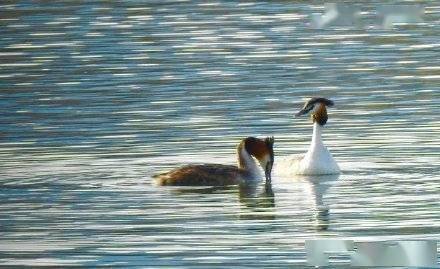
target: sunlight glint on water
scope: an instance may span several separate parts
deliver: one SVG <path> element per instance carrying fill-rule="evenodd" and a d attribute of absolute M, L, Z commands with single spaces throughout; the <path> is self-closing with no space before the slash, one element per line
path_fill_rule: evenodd
<path fill-rule="evenodd" d="M 415 239 L 440 239 L 439 178 L 439 116 L 440 112 L 439 7 L 435 1 L 422 1 L 426 11 L 425 23 L 414 26 L 403 26 L 388 30 L 377 29 L 372 13 L 381 2 L 364 3 L 366 28 L 341 27 L 319 30 L 309 28 L 309 14 L 322 11 L 322 6 L 287 2 L 218 2 L 168 1 L 93 2 L 79 3 L 67 1 L 29 3 L 10 1 L 0 6 L 0 229 L 0 266 L 24 265 L 137 266 L 237 266 L 284 267 L 305 264 L 304 240 L 315 237 L 352 238 L 360 240 Z M 275 135 L 277 156 L 304 153 L 311 138 L 310 119 L 292 117 L 307 97 L 318 95 L 335 100 L 323 138 L 343 170 L 342 176 L 322 178 L 320 183 L 305 179 L 273 178 L 273 194 L 265 192 L 262 186 L 215 188 L 162 188 L 152 184 L 151 174 L 187 163 L 213 162 L 235 164 L 235 145 L 242 137 Z"/>

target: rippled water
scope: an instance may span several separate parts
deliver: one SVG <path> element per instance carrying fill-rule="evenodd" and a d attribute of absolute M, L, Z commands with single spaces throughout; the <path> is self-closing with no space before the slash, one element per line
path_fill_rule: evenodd
<path fill-rule="evenodd" d="M 362 5 L 364 28 L 334 27 L 326 29 L 311 29 L 308 15 L 323 11 L 323 5 L 282 1 L 259 2 L 205 1 L 128 1 L 121 3 L 94 1 L 67 1 L 2 1 L 0 7 L 0 265 L 163 266 L 219 267 L 238 266 L 305 266 L 304 239 L 319 237 L 364 240 L 410 239 L 440 239 L 439 173 L 440 95 L 440 7 L 436 1 L 423 1 L 426 15 L 423 23 L 382 30 L 375 21 L 374 12 L 380 1 Z M 235 145 L 242 137 L 275 135 L 277 156 L 301 153 L 307 149 L 312 129 L 308 118 L 292 118 L 306 97 L 320 95 L 335 100 L 324 139 L 344 172 L 338 177 L 312 178 L 273 178 L 272 190 L 267 191 L 261 186 L 198 189 L 154 186 L 150 175 L 186 163 L 213 162 L 235 164 Z"/>

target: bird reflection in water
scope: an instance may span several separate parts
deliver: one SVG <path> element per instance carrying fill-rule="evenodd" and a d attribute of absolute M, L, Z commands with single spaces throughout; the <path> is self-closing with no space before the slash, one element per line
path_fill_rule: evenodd
<path fill-rule="evenodd" d="M 173 187 L 172 192 L 176 194 L 215 194 L 213 193 L 222 194 L 220 193 L 238 195 L 238 199 L 241 204 L 245 206 L 246 210 L 241 211 L 238 219 L 271 220 L 275 219 L 275 214 L 274 210 L 275 204 L 275 198 L 271 183 L 267 181 L 264 185 L 259 182 L 247 182 L 239 185 L 235 185 L 225 186 L 199 187 Z"/>
<path fill-rule="evenodd" d="M 327 193 L 329 189 L 339 178 L 340 174 L 334 174 L 332 175 L 308 176 L 302 176 L 297 179 L 305 182 L 304 186 L 304 190 L 311 199 L 311 201 L 315 210 L 316 229 L 322 231 L 328 230 L 330 222 L 330 208 L 328 204 L 324 203 L 323 196 Z"/>
<path fill-rule="evenodd" d="M 250 209 L 250 211 L 242 212 L 240 215 L 240 219 L 252 219 L 271 220 L 275 219 L 275 198 L 271 183 L 266 181 L 265 185 L 254 182 L 242 184 L 239 187 L 239 200 L 241 204 L 245 206 L 245 208 Z"/>

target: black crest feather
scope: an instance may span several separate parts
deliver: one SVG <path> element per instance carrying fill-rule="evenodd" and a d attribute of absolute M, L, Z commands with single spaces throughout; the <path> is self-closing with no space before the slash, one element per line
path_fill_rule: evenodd
<path fill-rule="evenodd" d="M 306 106 L 311 106 L 316 104 L 317 103 L 322 103 L 329 107 L 331 107 L 335 104 L 334 103 L 333 101 L 326 98 L 320 97 L 312 97 L 306 104 Z"/>

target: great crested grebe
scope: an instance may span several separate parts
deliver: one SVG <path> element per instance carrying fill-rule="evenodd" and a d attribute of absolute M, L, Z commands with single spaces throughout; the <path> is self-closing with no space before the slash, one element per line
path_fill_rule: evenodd
<path fill-rule="evenodd" d="M 336 174 L 340 174 L 340 168 L 324 144 L 322 140 L 321 134 L 325 124 L 327 123 L 328 117 L 326 107 L 330 107 L 334 105 L 333 101 L 319 97 L 314 97 L 307 101 L 304 106 L 295 116 L 297 117 L 311 112 L 311 116 L 313 123 L 313 131 L 312 140 L 309 148 L 305 155 L 299 156 L 290 156 L 279 162 L 276 168 L 276 173 L 283 175 L 313 175 Z"/>
<path fill-rule="evenodd" d="M 240 142 L 237 147 L 237 160 L 238 166 L 214 164 L 188 165 L 174 169 L 168 172 L 155 175 L 158 185 L 203 186 L 215 186 L 234 185 L 261 178 L 261 173 L 253 157 L 258 160 L 265 173 L 266 183 L 271 183 L 271 173 L 274 160 L 273 146 L 274 138 L 272 137 L 265 138 L 264 140 L 253 137 L 247 137 Z"/>

